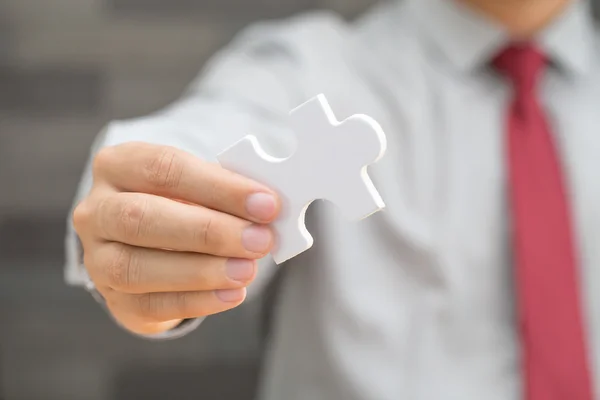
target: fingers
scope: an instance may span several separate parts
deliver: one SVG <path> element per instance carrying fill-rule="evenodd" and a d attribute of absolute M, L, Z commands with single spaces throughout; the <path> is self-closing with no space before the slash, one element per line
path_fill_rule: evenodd
<path fill-rule="evenodd" d="M 162 323 L 166 321 L 189 319 L 207 316 L 229 310 L 238 306 L 244 301 L 246 294 L 245 288 L 231 290 L 198 292 L 186 292 L 154 293 L 134 295 L 113 292 L 105 296 L 107 305 L 115 317 L 122 321 L 126 321 L 131 325 L 138 325 Z"/>
<path fill-rule="evenodd" d="M 280 208 L 279 201 L 273 191 L 258 183 L 222 168 L 217 164 L 205 162 L 184 151 L 175 148 L 141 143 L 127 143 L 119 146 L 105 148 L 96 156 L 94 167 L 96 178 L 108 182 L 119 190 L 123 191 L 149 193 L 193 203 L 259 223 L 269 223 L 275 218 Z"/>
<path fill-rule="evenodd" d="M 133 294 L 168 292 L 211 291 L 226 289 L 240 289 L 246 286 L 256 277 L 256 261 L 241 259 L 230 259 L 202 254 L 188 253 L 142 248 L 119 243 L 105 243 L 86 255 L 85 263 L 92 278 L 97 286 L 104 286 L 119 292 Z"/>
<path fill-rule="evenodd" d="M 124 243 L 134 246 L 210 254 L 218 256 L 254 259 L 263 257 L 269 252 L 273 244 L 273 235 L 268 227 L 256 225 L 234 216 L 199 206 L 186 204 L 157 196 L 137 193 L 115 193 L 102 198 L 93 217 L 95 226 L 93 231 L 105 240 Z"/>
<path fill-rule="evenodd" d="M 94 159 L 92 191 L 73 211 L 73 224 L 84 247 L 84 262 L 92 279 L 104 297 L 113 316 L 131 331 L 141 333 L 158 333 L 172 328 L 182 320 L 210 315 L 235 308 L 245 300 L 247 286 L 256 276 L 256 260 L 268 254 L 273 244 L 273 234 L 266 225 L 277 217 L 280 207 L 276 194 L 261 184 L 226 170 L 217 165 L 201 161 L 192 155 L 174 148 L 140 143 L 130 143 L 103 149 Z"/>

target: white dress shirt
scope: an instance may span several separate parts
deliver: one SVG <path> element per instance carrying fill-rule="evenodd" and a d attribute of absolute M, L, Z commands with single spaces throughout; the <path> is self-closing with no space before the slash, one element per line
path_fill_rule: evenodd
<path fill-rule="evenodd" d="M 488 67 L 489 59 L 509 41 L 504 31 L 473 11 L 450 0 L 407 0 L 382 4 L 351 23 L 329 12 L 309 13 L 286 20 L 260 23 L 248 28 L 214 58 L 179 101 L 156 114 L 133 120 L 112 122 L 98 138 L 91 153 L 101 147 L 136 140 L 177 146 L 208 160 L 246 134 L 254 133 L 271 155 L 284 157 L 292 152 L 295 140 L 285 117 L 290 110 L 318 93 L 325 93 L 339 120 L 360 112 L 376 119 L 387 133 L 388 150 L 384 158 L 368 170 L 388 208 L 359 223 L 346 221 L 332 204 L 315 202 L 306 217 L 315 239 L 314 248 L 278 268 L 268 257 L 261 260 L 259 278 L 250 288 L 250 297 L 261 289 L 276 268 L 288 269 L 281 289 L 260 398 L 264 400 L 517 400 L 521 392 L 520 347 L 515 324 L 515 303 L 509 235 L 504 146 L 510 84 Z M 542 81 L 539 93 L 552 121 L 566 165 L 578 235 L 588 329 L 595 382 L 600 382 L 600 207 L 600 55 L 587 1 L 577 1 L 536 39 L 553 61 Z M 92 287 L 81 264 L 76 235 L 69 224 L 67 282 Z M 197 319 L 155 339 L 178 337 L 201 325 Z M 91 183 L 89 167 L 83 176 L 78 199 L 87 193 Z"/>

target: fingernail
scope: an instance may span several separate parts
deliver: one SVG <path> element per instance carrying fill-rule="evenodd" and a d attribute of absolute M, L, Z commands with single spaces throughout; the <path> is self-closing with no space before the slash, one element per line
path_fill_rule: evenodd
<path fill-rule="evenodd" d="M 273 218 L 276 210 L 276 200 L 274 196 L 270 194 L 264 193 L 254 193 L 247 198 L 246 203 L 246 208 L 248 213 L 254 218 L 261 221 L 268 221 Z"/>
<path fill-rule="evenodd" d="M 256 225 L 252 225 L 244 230 L 242 234 L 242 243 L 245 249 L 251 252 L 260 253 L 266 252 L 271 245 L 272 241 L 272 234 L 269 228 L 262 226 Z"/>
<path fill-rule="evenodd" d="M 248 281 L 254 276 L 255 272 L 255 262 L 250 260 L 242 259 L 229 259 L 226 264 L 226 273 L 229 278 L 235 281 Z"/>
<path fill-rule="evenodd" d="M 229 289 L 219 290 L 215 291 L 216 296 L 223 302 L 238 302 L 244 300 L 246 295 L 246 291 L 245 287 L 240 289 Z"/>

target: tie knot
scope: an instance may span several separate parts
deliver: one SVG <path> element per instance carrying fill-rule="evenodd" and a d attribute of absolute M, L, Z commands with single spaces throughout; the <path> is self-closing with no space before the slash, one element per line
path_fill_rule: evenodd
<path fill-rule="evenodd" d="M 533 45 L 529 43 L 511 45 L 497 55 L 493 62 L 494 67 L 502 74 L 512 81 L 517 90 L 530 90 L 534 88 L 540 74 L 546 65 L 546 58 L 544 54 Z"/>

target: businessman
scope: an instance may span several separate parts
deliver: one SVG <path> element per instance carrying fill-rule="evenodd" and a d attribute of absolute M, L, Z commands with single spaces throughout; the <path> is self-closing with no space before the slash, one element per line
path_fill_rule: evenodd
<path fill-rule="evenodd" d="M 600 396 L 600 60 L 589 4 L 582 0 L 407 0 L 382 3 L 351 24 L 329 12 L 313 12 L 282 21 L 263 22 L 247 29 L 212 59 L 181 99 L 156 114 L 135 120 L 111 122 L 96 141 L 76 199 L 68 241 L 67 282 L 87 287 L 106 307 L 116 322 L 131 333 L 150 340 L 176 339 L 199 327 L 205 317 L 234 308 L 262 289 L 276 268 L 267 256 L 274 240 L 268 224 L 279 214 L 279 201 L 272 189 L 222 169 L 215 162 L 217 154 L 241 137 L 253 132 L 271 155 L 284 156 L 293 152 L 294 140 L 285 119 L 288 111 L 320 92 L 326 95 L 339 120 L 360 112 L 379 120 L 388 136 L 388 154 L 369 171 L 387 205 L 386 210 L 358 223 L 346 221 L 332 205 L 318 204 L 309 211 L 308 224 L 316 239 L 314 248 L 279 268 L 285 269 L 260 396 L 262 400 L 326 399 L 331 400 L 591 400 Z"/>

